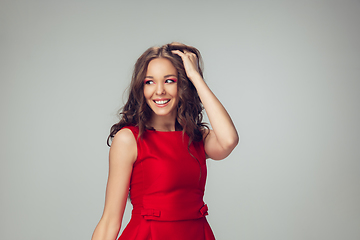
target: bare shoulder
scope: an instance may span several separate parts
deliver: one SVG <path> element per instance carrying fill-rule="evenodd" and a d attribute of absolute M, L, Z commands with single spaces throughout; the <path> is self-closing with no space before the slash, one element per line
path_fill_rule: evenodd
<path fill-rule="evenodd" d="M 131 130 L 127 128 L 123 128 L 117 132 L 114 137 L 112 142 L 111 147 L 114 143 L 116 145 L 120 143 L 123 144 L 131 144 L 135 143 L 136 145 L 136 141 L 134 136 Z"/>
<path fill-rule="evenodd" d="M 204 140 L 208 137 L 212 130 L 208 128 L 204 128 L 203 127 L 202 132 L 203 141 L 206 141 Z"/>
<path fill-rule="evenodd" d="M 204 142 L 208 140 L 214 136 L 214 134 L 213 130 L 208 128 L 204 128 L 202 131 L 203 138 Z"/>
<path fill-rule="evenodd" d="M 122 129 L 116 133 L 112 141 L 110 149 L 110 159 L 112 157 L 116 159 L 120 158 L 128 161 L 135 162 L 137 155 L 137 143 L 135 138 L 131 130 L 127 128 Z"/>

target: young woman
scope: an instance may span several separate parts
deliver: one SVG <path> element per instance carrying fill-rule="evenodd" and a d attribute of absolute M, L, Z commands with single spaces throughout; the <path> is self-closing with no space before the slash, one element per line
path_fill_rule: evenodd
<path fill-rule="evenodd" d="M 205 217 L 207 213 L 207 206 L 203 201 L 206 178 L 206 158 L 221 160 L 228 156 L 238 143 L 238 134 L 228 113 L 203 80 L 200 52 L 195 48 L 178 43 L 172 43 L 159 47 L 153 47 L 144 52 L 136 62 L 130 88 L 129 98 L 120 115 L 120 122 L 112 126 L 108 141 L 112 139 L 109 156 L 109 173 L 106 194 L 104 213 L 93 234 L 92 240 L 115 240 L 119 232 L 128 195 L 130 190 L 130 197 L 133 207 L 131 220 L 121 235 L 119 240 L 210 240 L 215 238 Z M 202 122 L 202 111 L 204 107 L 213 130 Z"/>

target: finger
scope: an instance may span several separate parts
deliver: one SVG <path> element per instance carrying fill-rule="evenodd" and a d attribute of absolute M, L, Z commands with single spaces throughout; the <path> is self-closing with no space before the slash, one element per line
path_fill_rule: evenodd
<path fill-rule="evenodd" d="M 178 50 L 174 50 L 170 51 L 174 54 L 175 54 L 181 57 L 182 58 L 186 57 L 184 56 L 186 55 L 182 52 Z"/>
<path fill-rule="evenodd" d="M 190 56 L 194 55 L 194 53 L 190 51 L 186 50 L 184 50 L 184 54 L 188 56 Z"/>
<path fill-rule="evenodd" d="M 194 58 L 195 57 L 196 59 L 197 55 L 196 54 L 190 51 L 186 50 L 184 50 L 185 55 L 189 57 L 193 57 Z"/>

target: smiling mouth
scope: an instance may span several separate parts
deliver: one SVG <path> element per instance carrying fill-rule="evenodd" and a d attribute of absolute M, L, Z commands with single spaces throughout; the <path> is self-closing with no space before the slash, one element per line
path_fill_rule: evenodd
<path fill-rule="evenodd" d="M 170 100 L 171 99 L 166 100 L 157 100 L 159 101 L 153 100 L 155 103 L 160 105 L 168 103 Z"/>

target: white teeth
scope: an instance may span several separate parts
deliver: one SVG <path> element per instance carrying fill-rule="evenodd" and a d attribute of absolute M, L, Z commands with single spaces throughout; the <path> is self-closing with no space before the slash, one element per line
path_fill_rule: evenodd
<path fill-rule="evenodd" d="M 164 104 L 170 101 L 171 100 L 162 100 L 158 101 L 153 101 L 157 104 Z"/>

